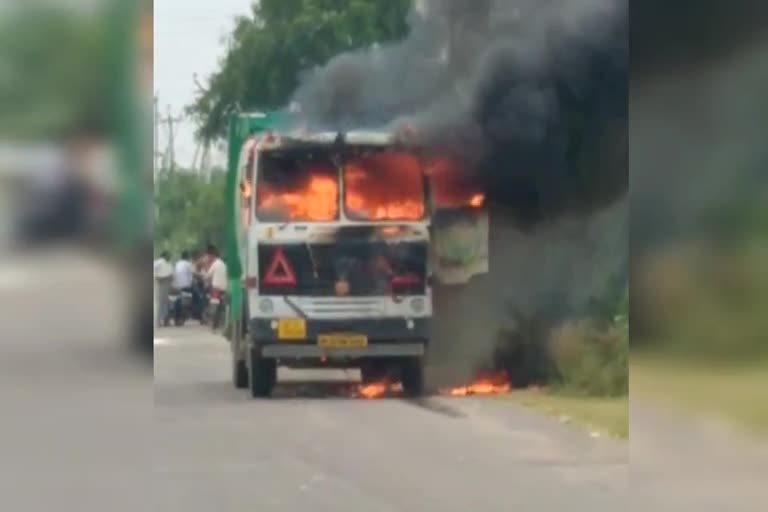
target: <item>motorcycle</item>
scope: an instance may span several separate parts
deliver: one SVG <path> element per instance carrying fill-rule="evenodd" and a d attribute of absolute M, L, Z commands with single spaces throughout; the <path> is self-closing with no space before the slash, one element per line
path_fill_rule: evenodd
<path fill-rule="evenodd" d="M 212 330 L 214 331 L 218 330 L 221 326 L 225 317 L 226 309 L 226 294 L 220 290 L 215 289 L 211 289 L 209 293 L 209 298 L 207 310 L 207 319 L 210 323 Z"/>
<path fill-rule="evenodd" d="M 169 292 L 168 299 L 168 309 L 166 313 L 165 318 L 163 318 L 163 325 L 166 327 L 170 325 L 172 320 L 175 322 L 176 318 L 176 313 L 180 299 L 180 295 L 178 291 L 173 289 Z"/>
<path fill-rule="evenodd" d="M 193 283 L 192 290 L 192 297 L 190 309 L 190 317 L 199 321 L 201 325 L 205 325 L 207 313 L 208 301 L 206 285 L 201 277 L 196 276 Z"/>
<path fill-rule="evenodd" d="M 176 326 L 183 326 L 184 324 L 191 314 L 193 295 L 190 289 L 183 289 L 179 291 L 174 290 L 171 295 L 172 299 L 171 300 L 170 311 L 172 312 L 174 324 Z"/>

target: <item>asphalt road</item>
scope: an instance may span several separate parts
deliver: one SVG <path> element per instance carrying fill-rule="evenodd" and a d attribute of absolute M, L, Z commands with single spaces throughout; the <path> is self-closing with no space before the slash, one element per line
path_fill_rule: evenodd
<path fill-rule="evenodd" d="M 539 512 L 620 510 L 626 499 L 628 451 L 625 442 L 592 438 L 585 432 L 538 415 L 502 399 L 432 397 L 415 404 L 398 398 L 367 400 L 349 398 L 349 385 L 325 382 L 309 387 L 294 381 L 319 378 L 316 372 L 282 372 L 278 398 L 257 401 L 231 386 L 228 342 L 196 326 L 156 330 L 154 385 L 155 404 L 154 485 L 156 510 L 170 511 L 286 511 L 445 512 L 534 510 Z M 355 377 L 337 371 L 325 377 L 334 380 Z"/>
<path fill-rule="evenodd" d="M 119 334 L 126 332 L 124 280 L 111 264 L 75 251 L 51 251 L 7 256 L 0 265 L 0 401 L 3 417 L 0 445 L 0 510 L 159 511 L 427 511 L 647 511 L 764 511 L 767 501 L 768 448 L 724 426 L 632 398 L 629 472 L 625 444 L 591 437 L 580 430 L 554 422 L 500 399 L 432 398 L 418 405 L 397 399 L 369 401 L 347 398 L 349 390 L 327 382 L 322 386 L 282 385 L 279 399 L 255 401 L 229 385 L 229 352 L 225 341 L 197 327 L 161 330 L 156 334 L 154 378 L 148 361 L 127 349 Z M 312 376 L 302 372 L 282 376 L 294 380 Z"/>

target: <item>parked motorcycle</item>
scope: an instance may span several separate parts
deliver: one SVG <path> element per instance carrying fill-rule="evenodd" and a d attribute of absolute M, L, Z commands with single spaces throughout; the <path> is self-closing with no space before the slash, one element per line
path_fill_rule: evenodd
<path fill-rule="evenodd" d="M 176 311 L 178 307 L 178 303 L 180 302 L 180 295 L 178 291 L 172 288 L 168 296 L 168 309 L 165 316 L 162 320 L 163 325 L 167 327 L 173 321 L 175 322 Z"/>
<path fill-rule="evenodd" d="M 222 290 L 210 289 L 209 296 L 207 314 L 212 330 L 216 331 L 221 327 L 225 318 L 226 308 L 226 294 L 221 291 Z"/>
<path fill-rule="evenodd" d="M 174 326 L 183 326 L 186 321 L 191 315 L 193 295 L 191 289 L 182 289 L 175 295 L 175 299 L 172 301 L 171 308 L 173 316 Z"/>
<path fill-rule="evenodd" d="M 192 299 L 190 309 L 190 317 L 199 321 L 201 325 L 204 325 L 206 321 L 208 302 L 208 293 L 203 279 L 196 275 L 192 287 Z"/>

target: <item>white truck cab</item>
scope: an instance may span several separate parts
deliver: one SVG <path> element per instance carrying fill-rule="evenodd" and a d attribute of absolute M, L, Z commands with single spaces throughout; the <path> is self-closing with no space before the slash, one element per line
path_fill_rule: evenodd
<path fill-rule="evenodd" d="M 406 394 L 419 396 L 423 391 L 423 363 L 429 341 L 432 313 L 430 278 L 430 216 L 429 185 L 418 153 L 399 144 L 390 134 L 365 132 L 333 133 L 291 135 L 262 134 L 249 139 L 243 148 L 238 169 L 241 194 L 238 240 L 245 277 L 245 334 L 233 349 L 233 374 L 237 387 L 249 387 L 253 396 L 269 396 L 275 383 L 277 365 L 360 367 L 364 382 L 384 379 L 396 372 Z"/>

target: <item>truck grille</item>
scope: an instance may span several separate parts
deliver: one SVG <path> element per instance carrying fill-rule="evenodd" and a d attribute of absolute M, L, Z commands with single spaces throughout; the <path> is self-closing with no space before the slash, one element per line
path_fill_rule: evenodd
<path fill-rule="evenodd" d="M 332 298 L 301 298 L 296 301 L 296 305 L 305 314 L 311 318 L 316 319 L 325 319 L 323 318 L 335 319 L 340 317 L 349 318 L 369 318 L 383 316 L 385 312 L 385 305 L 381 299 L 371 298 Z"/>

